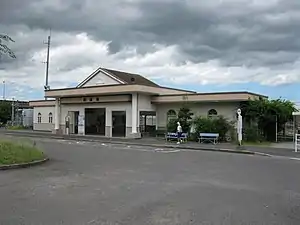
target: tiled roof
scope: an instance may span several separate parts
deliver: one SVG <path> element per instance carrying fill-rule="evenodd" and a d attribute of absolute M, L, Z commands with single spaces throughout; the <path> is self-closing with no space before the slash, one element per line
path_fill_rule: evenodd
<path fill-rule="evenodd" d="M 110 74 L 114 76 L 118 79 L 125 82 L 125 83 L 130 84 L 136 84 L 148 86 L 159 87 L 159 85 L 142 76 L 138 74 L 129 73 L 121 71 L 114 70 L 105 68 L 101 68 L 101 69 Z"/>

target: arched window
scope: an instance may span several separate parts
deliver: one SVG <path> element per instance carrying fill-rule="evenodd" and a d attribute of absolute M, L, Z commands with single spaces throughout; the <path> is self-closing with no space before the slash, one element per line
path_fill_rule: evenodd
<path fill-rule="evenodd" d="M 177 114 L 176 114 L 175 110 L 171 109 L 167 112 L 167 121 L 169 121 L 173 119 L 176 119 L 177 118 Z"/>
<path fill-rule="evenodd" d="M 53 114 L 50 112 L 48 116 L 49 122 L 49 123 L 53 123 Z"/>
<path fill-rule="evenodd" d="M 218 114 L 216 110 L 214 109 L 210 109 L 208 112 L 208 117 L 210 118 L 214 118 L 218 116 Z"/>
<path fill-rule="evenodd" d="M 36 122 L 41 123 L 41 119 L 42 117 L 41 113 L 38 113 L 38 119 L 37 117 L 38 121 Z"/>

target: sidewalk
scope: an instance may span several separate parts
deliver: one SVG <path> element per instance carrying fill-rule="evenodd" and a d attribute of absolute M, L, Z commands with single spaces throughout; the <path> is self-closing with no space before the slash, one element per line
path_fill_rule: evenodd
<path fill-rule="evenodd" d="M 237 146 L 230 143 L 221 143 L 216 145 L 208 144 L 202 144 L 195 142 L 190 142 L 179 144 L 179 145 L 174 142 L 168 142 L 161 138 L 147 137 L 140 139 L 114 138 L 110 138 L 101 136 L 85 135 L 57 135 L 50 132 L 46 132 L 27 130 L 9 130 L 1 129 L 0 134 L 23 137 L 34 137 L 71 140 L 82 141 L 98 142 L 107 143 L 126 144 L 144 146 L 150 146 L 158 148 L 170 148 L 185 149 L 196 150 L 213 151 L 230 152 L 248 154 L 259 154 L 279 156 L 298 158 L 300 158 L 300 152 L 296 153 L 294 149 L 288 148 L 283 148 L 280 146 L 243 146 L 241 149 Z"/>

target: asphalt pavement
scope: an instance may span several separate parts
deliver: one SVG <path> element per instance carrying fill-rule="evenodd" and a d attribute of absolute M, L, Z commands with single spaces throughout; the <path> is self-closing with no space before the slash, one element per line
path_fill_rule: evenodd
<path fill-rule="evenodd" d="M 251 224 L 268 225 L 300 225 L 300 181 L 299 177 L 300 161 L 281 158 L 277 158 L 216 152 L 211 152 L 124 145 L 118 144 L 97 143 L 62 140 L 38 139 L 36 144 L 43 148 L 51 160 L 43 165 L 25 169 L 6 171 L 0 171 L 0 224 L 11 225 L 21 224 L 36 225 L 54 225 L 59 224 L 82 225 L 107 224 L 126 225 L 242 225 Z"/>

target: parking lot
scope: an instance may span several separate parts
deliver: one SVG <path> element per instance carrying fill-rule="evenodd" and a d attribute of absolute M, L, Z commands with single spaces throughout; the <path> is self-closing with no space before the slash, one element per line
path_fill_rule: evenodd
<path fill-rule="evenodd" d="M 36 225 L 45 225 L 68 224 L 72 225 L 95 224 L 142 225 L 146 224 L 173 225 L 195 224 L 199 225 L 276 224 L 296 225 L 300 224 L 300 181 L 299 177 L 300 161 L 266 157 L 214 152 L 191 151 L 111 144 L 50 140 L 41 140 L 36 143 L 43 148 L 51 160 L 43 165 L 26 169 L 6 171 L 0 171 L 0 224 L 11 225 L 21 224 Z"/>

